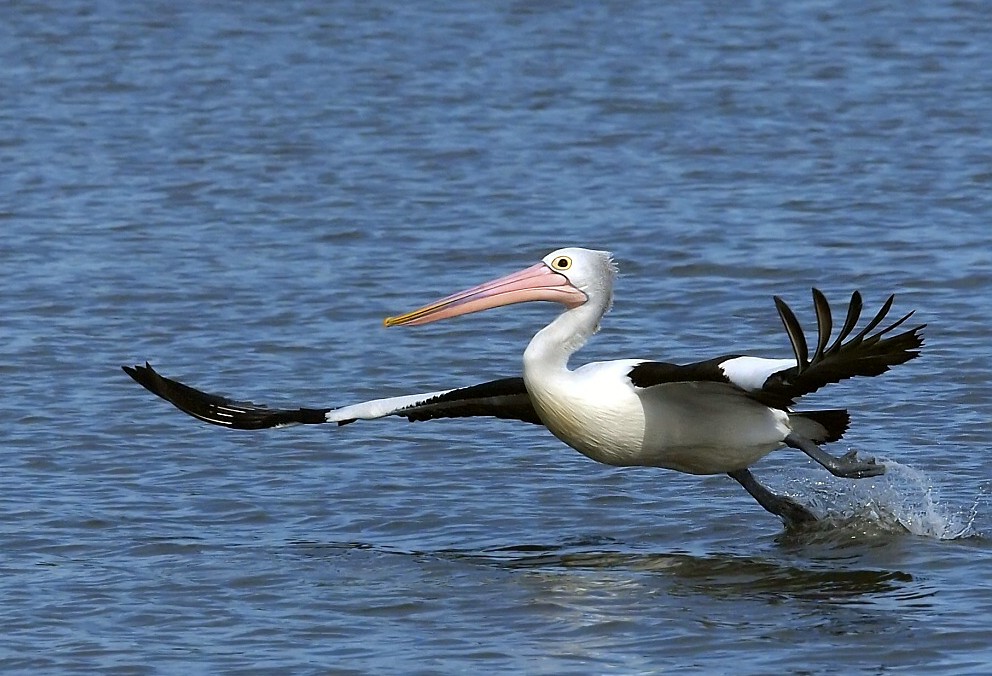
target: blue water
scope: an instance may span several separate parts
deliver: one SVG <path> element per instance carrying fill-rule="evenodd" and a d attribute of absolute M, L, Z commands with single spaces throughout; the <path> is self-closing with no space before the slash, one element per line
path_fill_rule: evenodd
<path fill-rule="evenodd" d="M 901 672 L 977 673 L 992 669 L 987 618 L 992 614 L 989 435 L 992 292 L 992 28 L 984 3 L 938 2 L 915 6 L 876 2 L 543 4 L 143 3 L 38 1 L 7 6 L 0 22 L 0 416 L 0 669 L 6 673 L 416 673 Z M 825 529 L 790 535 L 729 479 L 596 466 L 535 426 L 480 419 L 411 424 L 399 420 L 240 434 L 195 422 L 133 384 L 118 367 L 149 360 L 165 374 L 213 392 L 284 406 L 329 406 L 516 375 L 527 339 L 552 316 L 552 308 L 519 306 L 416 329 L 383 329 L 380 319 L 528 264 L 560 245 L 612 249 L 622 267 L 614 310 L 579 360 L 638 356 L 685 362 L 731 352 L 790 355 L 770 296 L 783 295 L 811 325 L 810 285 L 839 302 L 858 287 L 873 306 L 895 291 L 897 307 L 928 323 L 924 356 L 879 378 L 829 387 L 803 404 L 850 407 L 854 425 L 832 453 L 855 449 L 891 463 L 885 477 L 857 482 L 834 479 L 795 451 L 778 451 L 753 468 L 761 480 L 830 516 Z"/>

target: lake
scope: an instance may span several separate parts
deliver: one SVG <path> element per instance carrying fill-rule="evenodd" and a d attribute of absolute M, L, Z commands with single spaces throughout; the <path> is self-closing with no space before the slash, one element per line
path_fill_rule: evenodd
<path fill-rule="evenodd" d="M 979 673 L 992 669 L 990 385 L 992 312 L 992 26 L 983 3 L 957 2 L 631 3 L 127 3 L 114 0 L 35 1 L 8 6 L 0 23 L 0 308 L 3 435 L 0 457 L 0 669 L 5 673 L 809 673 Z M 211 392 L 283 407 L 326 406 L 472 384 L 520 373 L 522 349 L 555 310 L 538 303 L 421 327 L 384 329 L 381 319 L 529 264 L 565 244 L 612 250 L 620 266 L 615 305 L 600 333 L 572 362 L 631 357 L 687 362 L 729 353 L 792 356 L 771 296 L 782 295 L 812 329 L 811 286 L 839 304 L 860 288 L 870 312 L 895 292 L 894 317 L 911 310 L 927 325 L 923 356 L 878 378 L 846 381 L 803 399 L 804 408 L 850 408 L 852 429 L 826 450 L 878 456 L 890 470 L 877 479 L 837 480 L 796 450 L 777 451 L 753 467 L 758 478 L 827 517 L 811 532 L 788 532 L 730 479 L 596 465 L 534 425 L 487 419 L 359 422 L 353 425 L 232 432 L 190 419 L 138 387 L 119 368 L 148 360 L 164 374 Z"/>

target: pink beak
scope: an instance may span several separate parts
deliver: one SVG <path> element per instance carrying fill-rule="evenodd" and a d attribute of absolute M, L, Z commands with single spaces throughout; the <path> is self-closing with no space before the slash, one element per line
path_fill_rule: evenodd
<path fill-rule="evenodd" d="M 571 309 L 586 302 L 587 296 L 565 277 L 541 262 L 523 270 L 454 294 L 418 309 L 396 317 L 389 317 L 384 320 L 385 326 L 419 325 L 497 307 L 530 301 L 548 301 L 560 303 Z"/>

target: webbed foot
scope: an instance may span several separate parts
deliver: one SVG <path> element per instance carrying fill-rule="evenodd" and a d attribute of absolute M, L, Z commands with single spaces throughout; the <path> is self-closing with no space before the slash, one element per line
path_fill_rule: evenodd
<path fill-rule="evenodd" d="M 884 474 L 886 470 L 885 465 L 879 463 L 873 458 L 862 461 L 857 459 L 857 452 L 853 450 L 840 457 L 832 456 L 824 451 L 812 441 L 791 432 L 783 441 L 789 446 L 801 450 L 829 471 L 835 476 L 843 478 L 865 478 L 877 476 Z"/>

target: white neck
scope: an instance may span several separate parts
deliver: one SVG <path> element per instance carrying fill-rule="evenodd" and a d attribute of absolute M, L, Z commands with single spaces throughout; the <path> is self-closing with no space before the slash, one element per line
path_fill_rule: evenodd
<path fill-rule="evenodd" d="M 567 310 L 535 335 L 524 352 L 524 375 L 527 380 L 534 382 L 539 379 L 550 378 L 568 372 L 568 361 L 571 355 L 584 345 L 591 336 L 598 331 L 600 319 L 609 308 L 609 297 L 604 301 L 596 302 L 591 299 L 579 307 Z"/>

